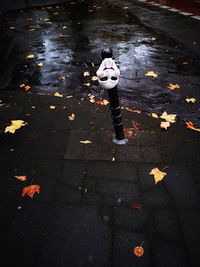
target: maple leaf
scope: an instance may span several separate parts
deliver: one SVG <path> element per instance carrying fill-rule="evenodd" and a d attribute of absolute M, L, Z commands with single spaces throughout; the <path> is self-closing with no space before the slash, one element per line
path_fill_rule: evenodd
<path fill-rule="evenodd" d="M 157 77 L 159 75 L 153 71 L 148 71 L 145 75 L 145 76 L 152 77 Z"/>
<path fill-rule="evenodd" d="M 196 99 L 194 98 L 186 98 L 186 102 L 189 103 L 195 103 L 196 101 Z"/>
<path fill-rule="evenodd" d="M 185 121 L 187 128 L 189 128 L 196 131 L 200 132 L 200 128 L 196 128 L 192 122 L 190 121 L 186 122 Z"/>
<path fill-rule="evenodd" d="M 163 111 L 163 114 L 159 117 L 166 120 L 167 122 L 174 123 L 177 115 L 175 114 L 167 114 L 166 110 L 164 113 Z"/>
<path fill-rule="evenodd" d="M 75 114 L 73 112 L 72 114 L 68 116 L 68 117 L 70 121 L 74 121 L 75 119 Z"/>
<path fill-rule="evenodd" d="M 81 141 L 80 142 L 80 143 L 85 144 L 91 144 L 92 142 L 88 140 L 83 140 Z"/>
<path fill-rule="evenodd" d="M 28 186 L 24 188 L 23 187 L 22 196 L 23 198 L 26 194 L 30 197 L 33 198 L 34 194 L 37 193 L 39 194 L 40 192 L 40 186 L 38 185 L 30 185 L 32 186 Z"/>
<path fill-rule="evenodd" d="M 15 178 L 19 179 L 17 180 L 26 181 L 27 180 L 27 176 L 15 176 Z"/>
<path fill-rule="evenodd" d="M 31 87 L 28 85 L 27 85 L 24 87 L 25 91 L 29 90 Z"/>
<path fill-rule="evenodd" d="M 171 90 L 179 89 L 180 87 L 180 85 L 178 84 L 171 84 L 171 83 L 166 87 Z"/>
<path fill-rule="evenodd" d="M 96 104 L 103 105 L 108 105 L 109 103 L 109 101 L 104 99 L 103 100 L 99 100 L 95 102 Z"/>
<path fill-rule="evenodd" d="M 59 97 L 63 97 L 63 95 L 58 93 L 57 91 L 55 94 L 54 92 L 54 96 Z"/>
<path fill-rule="evenodd" d="M 166 121 L 162 121 L 160 124 L 160 128 L 162 129 L 166 129 L 166 131 L 169 126 L 170 128 L 170 122 Z"/>
<path fill-rule="evenodd" d="M 4 132 L 4 133 L 8 132 L 13 133 L 15 133 L 16 130 L 21 128 L 21 127 L 26 125 L 26 123 L 22 120 L 12 120 L 11 123 L 11 125 L 6 127 L 5 131 Z"/>
<path fill-rule="evenodd" d="M 154 178 L 155 184 L 162 180 L 167 174 L 167 173 L 161 171 L 156 167 L 157 168 L 153 168 L 149 174 L 154 176 Z"/>
<path fill-rule="evenodd" d="M 89 71 L 85 71 L 83 74 L 84 77 L 89 76 L 90 76 L 90 72 Z"/>

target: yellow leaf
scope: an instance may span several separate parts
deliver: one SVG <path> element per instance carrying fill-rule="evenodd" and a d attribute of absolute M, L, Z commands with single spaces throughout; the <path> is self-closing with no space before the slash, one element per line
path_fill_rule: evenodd
<path fill-rule="evenodd" d="M 81 141 L 80 142 L 80 143 L 85 144 L 91 144 L 92 142 L 88 140 L 83 140 Z"/>
<path fill-rule="evenodd" d="M 150 115 L 154 118 L 159 118 L 157 114 L 155 113 L 151 113 Z"/>
<path fill-rule="evenodd" d="M 196 99 L 194 98 L 186 98 L 186 102 L 188 103 L 192 102 L 190 103 L 195 103 L 196 101 Z"/>
<path fill-rule="evenodd" d="M 180 87 L 180 85 L 178 84 L 171 84 L 171 83 L 166 87 L 171 90 L 179 89 Z"/>
<path fill-rule="evenodd" d="M 51 104 L 50 109 L 54 110 L 56 107 L 57 106 L 52 105 Z"/>
<path fill-rule="evenodd" d="M 90 76 L 90 72 L 89 71 L 85 71 L 83 74 L 84 77 L 89 76 Z"/>
<path fill-rule="evenodd" d="M 90 85 L 90 83 L 84 83 L 84 87 L 85 86 L 89 87 Z"/>
<path fill-rule="evenodd" d="M 36 65 L 39 67 L 43 67 L 44 64 L 41 62 L 40 62 Z"/>
<path fill-rule="evenodd" d="M 15 178 L 19 179 L 17 180 L 26 181 L 27 180 L 27 176 L 15 176 Z"/>
<path fill-rule="evenodd" d="M 34 54 L 29 54 L 29 56 L 28 54 L 26 58 L 28 59 L 32 59 L 35 58 Z"/>
<path fill-rule="evenodd" d="M 192 122 L 190 121 L 186 122 L 185 121 L 187 128 L 189 128 L 196 131 L 200 132 L 200 128 L 196 128 Z"/>
<path fill-rule="evenodd" d="M 15 133 L 15 131 L 23 126 L 27 125 L 26 124 L 23 120 L 12 120 L 11 123 L 11 125 L 6 127 L 5 131 L 3 132 L 7 133 L 5 132 Z"/>
<path fill-rule="evenodd" d="M 160 128 L 162 129 L 166 129 L 166 131 L 169 126 L 170 128 L 170 122 L 166 121 L 160 123 Z"/>
<path fill-rule="evenodd" d="M 75 114 L 72 113 L 72 114 L 68 116 L 69 120 L 71 121 L 75 120 Z"/>
<path fill-rule="evenodd" d="M 157 77 L 159 75 L 153 71 L 148 71 L 145 75 L 145 76 L 152 77 Z"/>
<path fill-rule="evenodd" d="M 27 85 L 23 88 L 25 88 L 25 91 L 29 90 L 31 87 Z"/>
<path fill-rule="evenodd" d="M 163 179 L 165 175 L 166 177 L 167 173 L 161 171 L 156 167 L 157 168 L 153 168 L 149 174 L 154 176 L 155 184 Z"/>
<path fill-rule="evenodd" d="M 163 114 L 159 117 L 163 119 L 164 119 L 168 122 L 173 123 L 175 123 L 175 120 L 177 115 L 175 114 L 167 114 L 166 110 L 164 113 L 163 111 Z"/>
<path fill-rule="evenodd" d="M 98 77 L 97 76 L 93 76 L 92 79 L 92 81 L 94 81 L 98 80 Z"/>
<path fill-rule="evenodd" d="M 63 97 L 63 95 L 58 93 L 57 91 L 55 94 L 54 92 L 54 96 L 59 97 Z"/>

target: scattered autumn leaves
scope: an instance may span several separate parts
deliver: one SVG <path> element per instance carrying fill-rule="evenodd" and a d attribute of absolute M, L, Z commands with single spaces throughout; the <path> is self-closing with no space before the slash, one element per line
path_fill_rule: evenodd
<path fill-rule="evenodd" d="M 39 195 L 40 191 L 40 185 L 36 184 L 32 185 L 31 183 L 31 185 L 24 187 L 22 191 L 22 197 L 26 196 L 27 194 L 30 198 L 34 198 L 32 197 L 36 194 L 34 193 L 38 193 Z M 18 180 L 23 182 L 27 180 L 28 179 L 27 176 L 15 176 L 16 180 L 17 178 Z"/>

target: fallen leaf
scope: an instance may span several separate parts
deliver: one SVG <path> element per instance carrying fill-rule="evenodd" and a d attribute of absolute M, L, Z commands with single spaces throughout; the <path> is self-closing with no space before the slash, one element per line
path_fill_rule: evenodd
<path fill-rule="evenodd" d="M 159 75 L 153 71 L 148 71 L 145 75 L 145 76 L 152 77 L 157 77 Z"/>
<path fill-rule="evenodd" d="M 89 76 L 90 76 L 90 72 L 89 71 L 85 71 L 83 74 L 84 77 Z"/>
<path fill-rule="evenodd" d="M 24 87 L 25 91 L 29 90 L 31 87 L 28 85 L 27 85 Z"/>
<path fill-rule="evenodd" d="M 38 185 L 30 185 L 32 186 L 28 186 L 24 188 L 23 187 L 22 196 L 23 198 L 26 194 L 30 197 L 33 198 L 34 194 L 37 193 L 39 194 L 40 192 L 40 186 Z"/>
<path fill-rule="evenodd" d="M 68 117 L 70 121 L 74 121 L 75 119 L 75 114 L 73 112 L 72 114 L 68 116 Z"/>
<path fill-rule="evenodd" d="M 27 180 L 27 176 L 15 176 L 15 178 L 19 179 L 17 180 L 26 181 Z"/>
<path fill-rule="evenodd" d="M 188 65 L 190 63 L 187 61 L 183 61 L 182 64 L 184 65 Z"/>
<path fill-rule="evenodd" d="M 94 103 L 95 103 L 95 96 L 90 94 L 88 94 L 89 100 L 89 102 Z"/>
<path fill-rule="evenodd" d="M 142 112 L 139 110 L 133 109 L 126 107 L 125 109 L 130 112 L 132 112 L 140 114 Z"/>
<path fill-rule="evenodd" d="M 94 81 L 98 80 L 98 77 L 97 76 L 93 76 L 91 80 Z"/>
<path fill-rule="evenodd" d="M 171 83 L 166 87 L 171 90 L 179 89 L 180 87 L 180 85 L 178 84 L 171 84 Z"/>
<path fill-rule="evenodd" d="M 74 97 L 71 95 L 65 97 L 68 99 Z"/>
<path fill-rule="evenodd" d="M 133 128 L 124 128 L 124 133 L 126 138 L 130 138 L 134 136 L 135 134 Z"/>
<path fill-rule="evenodd" d="M 9 29 L 11 30 L 15 30 L 17 28 L 13 26 L 10 26 Z"/>
<path fill-rule="evenodd" d="M 90 85 L 90 83 L 84 83 L 84 87 L 85 86 L 89 87 Z"/>
<path fill-rule="evenodd" d="M 28 59 L 32 59 L 35 58 L 34 54 L 29 54 L 29 56 L 28 54 L 26 58 Z"/>
<path fill-rule="evenodd" d="M 64 26 L 61 28 L 66 29 L 67 29 L 67 26 Z"/>
<path fill-rule="evenodd" d="M 177 115 L 175 114 L 167 114 L 166 110 L 164 113 L 163 111 L 163 113 L 160 117 L 161 119 L 165 119 L 166 121 L 171 123 L 175 123 L 175 120 Z"/>
<path fill-rule="evenodd" d="M 190 121 L 186 122 L 185 121 L 187 128 L 189 128 L 196 131 L 200 132 L 200 128 L 196 128 L 192 122 Z"/>
<path fill-rule="evenodd" d="M 131 205 L 131 208 L 136 209 L 137 209 L 141 210 L 142 206 L 142 205 L 138 203 L 135 203 Z"/>
<path fill-rule="evenodd" d="M 133 248 L 134 255 L 138 257 L 139 257 L 143 256 L 144 252 L 144 248 L 141 246 L 137 246 Z"/>
<path fill-rule="evenodd" d="M 159 116 L 155 113 L 151 113 L 151 115 L 150 113 L 151 117 L 155 118 L 159 118 Z"/>
<path fill-rule="evenodd" d="M 104 99 L 103 100 L 99 100 L 95 102 L 96 104 L 103 105 L 108 105 L 109 103 L 109 101 Z"/>
<path fill-rule="evenodd" d="M 81 141 L 80 142 L 80 143 L 85 144 L 91 144 L 92 142 L 88 140 L 83 140 Z"/>
<path fill-rule="evenodd" d="M 195 103 L 196 101 L 196 99 L 194 98 L 186 98 L 186 102 L 189 103 Z"/>
<path fill-rule="evenodd" d="M 170 122 L 166 121 L 162 121 L 160 124 L 160 128 L 162 129 L 166 129 L 166 131 L 169 126 L 170 128 Z"/>
<path fill-rule="evenodd" d="M 161 171 L 156 167 L 157 168 L 153 168 L 149 174 L 154 176 L 155 184 L 162 180 L 167 174 L 167 173 Z"/>
<path fill-rule="evenodd" d="M 52 105 L 51 104 L 50 109 L 54 110 L 56 107 L 57 106 Z"/>
<path fill-rule="evenodd" d="M 151 39 L 152 41 L 156 41 L 157 38 L 156 37 L 152 37 Z"/>
<path fill-rule="evenodd" d="M 43 67 L 44 64 L 41 62 L 40 62 L 36 65 L 39 67 Z"/>
<path fill-rule="evenodd" d="M 54 92 L 54 96 L 59 97 L 63 97 L 63 95 L 58 93 L 57 91 L 55 94 Z"/>
<path fill-rule="evenodd" d="M 62 80 L 65 80 L 66 78 L 66 77 L 62 75 L 63 76 L 60 76 L 61 81 Z"/>
<path fill-rule="evenodd" d="M 16 130 L 21 128 L 21 127 L 26 125 L 26 123 L 22 120 L 12 120 L 11 123 L 11 125 L 6 127 L 5 131 L 4 132 L 4 133 L 8 132 L 13 133 L 15 133 Z"/>

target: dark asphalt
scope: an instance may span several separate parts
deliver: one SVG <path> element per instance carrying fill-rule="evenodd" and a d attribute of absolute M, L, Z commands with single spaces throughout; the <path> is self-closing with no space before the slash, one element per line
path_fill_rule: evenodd
<path fill-rule="evenodd" d="M 194 121 L 199 128 L 199 55 L 175 37 L 167 36 L 167 26 L 161 33 L 161 29 L 150 24 L 150 15 L 160 16 L 161 21 L 170 15 L 163 15 L 162 11 L 144 6 L 134 1 L 127 1 L 128 10 L 123 8 L 126 3 L 112 1 L 113 6 L 104 2 L 85 2 L 19 11 L 6 12 L 1 15 L 1 44 L 0 111 L 0 150 L 1 182 L 0 191 L 2 216 L 0 221 L 1 237 L 1 264 L 5 267 L 41 266 L 72 267 L 90 266 L 95 267 L 127 267 L 131 266 L 156 267 L 200 267 L 200 255 L 200 133 L 186 128 L 184 119 Z M 134 132 L 126 146 L 116 146 L 111 142 L 113 136 L 109 107 L 90 103 L 88 93 L 94 94 L 98 98 L 106 98 L 106 92 L 100 91 L 95 81 L 91 80 L 100 62 L 100 51 L 103 45 L 113 44 L 115 54 L 122 73 L 119 89 L 123 108 L 124 127 Z M 166 130 L 161 130 L 159 126 L 161 119 L 154 119 L 147 114 L 152 111 L 160 114 L 164 111 L 177 113 L 176 123 Z M 41 185 L 41 191 L 32 198 L 21 196 L 23 188 L 31 184 Z M 10 121 L 19 119 L 28 123 L 13 134 L 4 132 Z M 167 173 L 163 180 L 156 184 L 149 173 L 155 166 Z M 181 83 L 180 91 L 167 91 L 166 84 L 170 81 Z M 146 252 L 139 258 L 133 255 L 132 248 L 141 244 Z M 190 18 L 179 19 L 178 15 L 171 18 L 176 27 L 184 19 L 188 24 L 188 29 L 193 23 Z M 144 74 L 152 68 L 159 73 L 158 78 L 147 78 Z M 185 103 L 185 96 L 196 97 L 198 103 L 192 104 Z M 22 83 L 32 86 L 30 90 L 26 91 L 18 86 Z M 14 177 L 25 175 L 29 178 L 23 182 Z M 125 106 L 142 111 L 133 112 L 126 110 Z M 91 140 L 91 144 L 80 144 L 81 140 Z M 25 57 L 29 54 L 34 54 L 35 58 L 30 60 Z M 73 113 L 76 119 L 71 122 L 68 118 Z M 83 72 L 90 70 L 90 76 L 84 77 Z M 52 96 L 57 90 L 63 97 Z M 188 60 L 188 65 L 179 64 L 183 60 Z M 38 62 L 43 62 L 45 66 L 38 68 Z M 145 17 L 145 10 L 149 12 L 149 18 Z M 152 36 L 157 40 L 152 43 Z"/>

